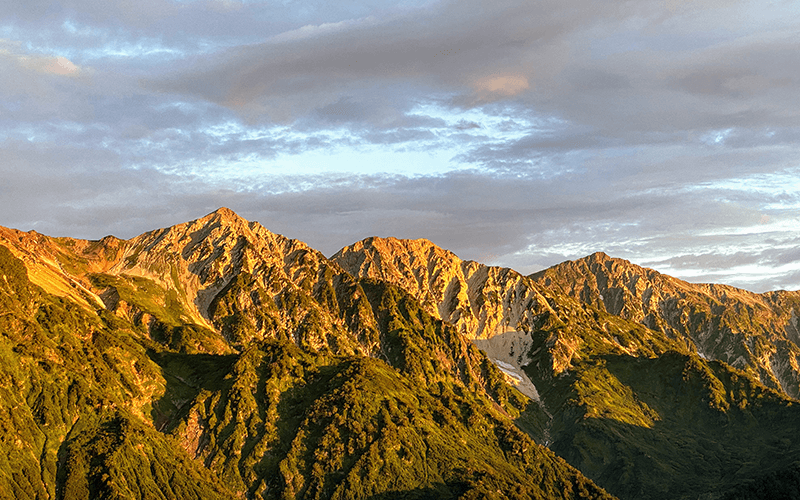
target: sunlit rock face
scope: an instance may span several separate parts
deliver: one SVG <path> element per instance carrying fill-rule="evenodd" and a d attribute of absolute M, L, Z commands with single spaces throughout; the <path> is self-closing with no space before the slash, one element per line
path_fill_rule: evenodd
<path fill-rule="evenodd" d="M 720 286 L 697 287 L 599 255 L 589 267 L 526 277 L 512 270 L 465 261 L 425 240 L 369 239 L 346 248 L 330 259 L 305 245 L 221 209 L 199 219 L 125 240 L 109 237 L 93 242 L 0 228 L 0 423 L 0 492 L 13 491 L 13 498 L 154 498 L 167 491 L 166 498 L 352 498 L 364 495 L 457 498 L 610 498 L 556 455 L 563 457 L 622 498 L 693 498 L 725 490 L 734 499 L 744 485 L 772 485 L 772 475 L 795 477 L 786 464 L 800 459 L 796 402 L 758 382 L 767 372 L 748 367 L 753 358 L 776 379 L 772 386 L 790 387 L 794 358 L 779 354 L 800 340 L 794 295 L 782 292 L 758 295 Z M 743 372 L 710 357 L 725 358 L 750 370 Z"/>
<path fill-rule="evenodd" d="M 362 293 L 357 293 L 355 280 L 335 264 L 302 242 L 272 233 L 256 222 L 248 222 L 225 207 L 200 219 L 145 233 L 128 241 L 110 237 L 94 242 L 64 238 L 48 238 L 37 234 L 6 230 L 0 233 L 0 244 L 5 242 L 25 263 L 32 281 L 50 293 L 77 301 L 90 311 L 100 306 L 151 330 L 193 325 L 206 334 L 191 349 L 207 352 L 225 352 L 242 347 L 251 340 L 270 338 L 288 338 L 297 343 L 349 354 L 371 354 L 377 345 L 375 321 Z"/>
<path fill-rule="evenodd" d="M 515 420 L 541 426 L 537 405 L 505 382 L 505 375 L 456 328 L 427 313 L 414 297 L 388 282 L 357 278 L 303 243 L 276 234 L 223 208 L 205 217 L 126 240 L 109 237 L 96 241 L 56 238 L 0 228 L 0 466 L 0 497 L 23 499 L 144 498 L 349 498 L 397 496 L 450 498 L 500 496 L 520 498 L 612 498 L 513 424 Z"/>
<path fill-rule="evenodd" d="M 237 347 L 245 345 L 249 340 L 282 336 L 316 348 L 330 348 L 339 353 L 369 353 L 375 348 L 374 321 L 362 314 L 366 307 L 358 293 L 349 293 L 355 283 L 347 274 L 303 242 L 272 233 L 256 222 L 250 222 L 223 208 L 201 219 L 144 234 L 132 240 L 117 264 L 110 269 L 111 273 L 146 277 L 169 289 L 178 291 L 179 299 L 196 322 L 221 332 L 226 341 Z M 358 330 L 356 342 L 347 330 L 351 327 Z"/>
<path fill-rule="evenodd" d="M 719 360 L 750 373 L 767 385 L 796 398 L 800 395 L 798 313 L 800 309 L 800 292 L 778 291 L 759 294 L 725 285 L 689 283 L 597 252 L 585 258 L 563 263 L 530 276 L 538 285 L 564 293 L 584 303 L 689 343 L 705 358 Z"/>
<path fill-rule="evenodd" d="M 544 377 L 561 373 L 569 368 L 573 359 L 579 359 L 585 353 L 609 352 L 630 354 L 653 355 L 668 349 L 687 349 L 667 338 L 660 332 L 655 334 L 628 322 L 612 320 L 613 316 L 583 305 L 578 301 L 557 290 L 550 289 L 508 268 L 489 266 L 472 261 L 466 261 L 426 240 L 408 240 L 372 237 L 344 248 L 330 258 L 354 276 L 383 280 L 397 285 L 416 297 L 428 312 L 456 326 L 458 330 L 488 352 L 501 368 L 505 365 L 515 367 L 508 379 L 531 397 L 537 397 L 535 389 L 522 371 L 522 367 L 534 364 Z"/>
<path fill-rule="evenodd" d="M 393 238 L 370 238 L 344 248 L 331 258 L 354 276 L 375 278 L 396 284 L 416 297 L 430 313 L 459 327 L 461 332 L 473 338 L 489 338 L 497 334 L 526 328 L 538 311 L 548 310 L 547 301 L 529 281 L 511 269 L 487 266 L 473 261 L 464 261 L 451 252 L 443 249 L 427 240 L 404 240 Z"/>
<path fill-rule="evenodd" d="M 404 240 L 393 238 L 370 238 L 341 249 L 332 259 L 353 275 L 387 281 L 399 286 L 414 296 L 429 313 L 454 325 L 489 356 L 507 376 L 507 380 L 528 396 L 538 400 L 537 389 L 521 368 L 531 362 L 529 355 L 533 342 L 530 336 L 529 327 L 543 311 L 553 313 L 545 298 L 520 275 L 512 270 L 488 266 L 472 261 L 464 261 L 451 252 L 443 249 L 427 240 Z"/>

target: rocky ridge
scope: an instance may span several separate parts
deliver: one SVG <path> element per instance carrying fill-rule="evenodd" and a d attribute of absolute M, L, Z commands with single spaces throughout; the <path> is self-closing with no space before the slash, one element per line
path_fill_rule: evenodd
<path fill-rule="evenodd" d="M 354 277 L 307 245 L 272 233 L 224 208 L 198 220 L 150 232 L 128 241 L 109 237 L 93 242 L 0 229 L 0 379 L 16 390 L 6 393 L 0 405 L 0 427 L 9 439 L 0 440 L 0 492 L 11 492 L 12 498 L 151 498 L 158 493 L 165 498 L 347 498 L 368 494 L 378 497 L 395 494 L 452 498 L 514 493 L 515 498 L 611 498 L 580 474 L 518 429 L 542 426 L 541 412 L 529 400 L 506 384 L 500 371 L 457 330 L 427 313 L 413 297 L 390 283 Z"/>
<path fill-rule="evenodd" d="M 527 375 L 549 421 L 535 436 L 621 498 L 701 498 L 735 497 L 738 486 L 730 477 L 747 478 L 758 484 L 768 484 L 766 477 L 793 477 L 793 469 L 784 469 L 800 456 L 800 446 L 791 434 L 799 407 L 784 395 L 761 384 L 759 370 L 740 371 L 730 365 L 711 360 L 708 338 L 683 334 L 678 298 L 662 297 L 651 284 L 654 280 L 681 285 L 684 300 L 692 286 L 644 269 L 621 275 L 618 286 L 594 277 L 603 284 L 592 300 L 582 272 L 569 272 L 568 264 L 526 278 L 511 270 L 465 261 L 427 241 L 370 238 L 342 249 L 331 258 L 352 274 L 390 281 L 418 298 L 428 311 L 450 322 L 482 348 L 513 379 L 519 371 Z M 706 298 L 716 293 L 723 303 L 700 302 L 727 318 L 760 309 L 752 305 L 752 294 L 729 287 L 711 285 L 705 288 Z M 764 323 L 748 340 L 750 346 L 762 346 L 763 353 L 781 350 L 781 334 L 766 333 L 771 328 L 783 329 L 782 320 Z M 625 312 L 640 310 L 649 299 L 662 314 L 640 317 Z M 624 290 L 641 288 L 638 302 L 626 301 Z M 781 387 L 768 377 L 765 381 L 776 390 Z M 754 314 L 750 321 L 757 326 L 759 316 Z M 740 443 L 763 443 L 754 448 Z M 743 296 L 751 302 L 738 302 Z M 719 356 L 724 361 L 737 359 Z"/>
<path fill-rule="evenodd" d="M 642 327 L 586 306 L 559 291 L 547 288 L 511 269 L 486 265 L 472 261 L 466 261 L 426 240 L 407 240 L 371 237 L 342 249 L 330 258 L 354 276 L 374 278 L 395 284 L 417 298 L 428 312 L 456 326 L 461 333 L 489 351 L 500 366 L 513 367 L 512 376 L 529 382 L 522 367 L 535 364 L 544 378 L 560 374 L 569 369 L 573 361 L 580 358 L 585 351 L 651 356 L 669 349 L 687 350 L 686 346 L 661 335 L 647 335 Z"/>
<path fill-rule="evenodd" d="M 531 279 L 541 286 L 560 291 L 584 303 L 678 339 L 691 342 L 700 355 L 708 359 L 723 361 L 756 377 L 767 386 L 777 389 L 794 398 L 800 397 L 800 333 L 797 315 L 800 311 L 800 292 L 778 291 L 759 294 L 725 285 L 689 283 L 602 253 L 596 253 L 582 259 L 566 262 L 532 275 Z"/>

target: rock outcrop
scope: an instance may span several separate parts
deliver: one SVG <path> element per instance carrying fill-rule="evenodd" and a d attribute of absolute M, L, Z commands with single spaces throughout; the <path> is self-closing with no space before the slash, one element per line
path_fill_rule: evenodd
<path fill-rule="evenodd" d="M 453 327 L 428 314 L 412 296 L 388 282 L 356 278 L 303 243 L 276 234 L 223 208 L 205 217 L 126 240 L 109 237 L 94 242 L 0 229 L 0 498 L 169 498 L 342 498 L 395 496 L 456 498 L 512 495 L 516 498 L 612 498 L 514 425 L 541 426 L 537 405 L 505 383 L 502 372 Z"/>
<path fill-rule="evenodd" d="M 584 303 L 645 326 L 649 329 L 692 344 L 700 355 L 708 359 L 719 360 L 752 374 L 768 386 L 782 391 L 793 398 L 800 397 L 800 353 L 797 316 L 800 311 L 800 292 L 777 291 L 758 294 L 726 285 L 689 283 L 602 253 L 596 253 L 585 258 L 560 264 L 530 276 L 537 284 L 566 294 Z"/>
<path fill-rule="evenodd" d="M 563 293 L 543 286 L 511 269 L 486 265 L 472 261 L 466 261 L 426 240 L 407 240 L 372 237 L 344 248 L 332 256 L 332 260 L 356 277 L 367 277 L 393 283 L 414 296 L 428 312 L 456 326 L 462 334 L 490 350 L 495 360 L 510 373 L 511 381 L 524 382 L 519 385 L 533 397 L 536 392 L 525 389 L 529 382 L 522 368 L 533 362 L 545 377 L 558 374 L 569 369 L 573 360 L 578 359 L 586 352 L 608 352 L 650 356 L 671 349 L 686 349 L 685 345 L 672 341 L 662 334 L 647 335 L 644 328 L 585 306 Z M 517 348 L 505 352 L 495 346 L 500 343 Z"/>

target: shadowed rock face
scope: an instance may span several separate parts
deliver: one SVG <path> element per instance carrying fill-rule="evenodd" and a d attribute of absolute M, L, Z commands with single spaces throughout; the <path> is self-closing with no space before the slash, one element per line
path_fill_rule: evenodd
<path fill-rule="evenodd" d="M 563 263 L 530 276 L 538 284 L 564 293 L 589 305 L 645 326 L 674 338 L 690 341 L 701 355 L 709 359 L 720 360 L 754 375 L 766 385 L 780 390 L 794 398 L 800 397 L 800 354 L 797 313 L 800 309 L 800 292 L 777 291 L 759 294 L 724 285 L 689 283 L 597 252 L 583 259 Z"/>
<path fill-rule="evenodd" d="M 223 208 L 201 219 L 147 233 L 127 241 L 109 237 L 93 242 L 0 229 L 0 482 L 0 498 L 339 498 L 403 496 L 448 498 L 511 495 L 522 498 L 612 498 L 569 465 L 516 428 L 511 420 L 539 425 L 530 400 L 505 383 L 503 373 L 453 327 L 428 314 L 411 295 L 386 282 L 355 278 L 304 243 L 277 235 Z"/>
<path fill-rule="evenodd" d="M 770 486 L 776 478 L 795 477 L 788 464 L 800 459 L 796 402 L 764 386 L 750 373 L 698 357 L 715 355 L 716 339 L 739 335 L 749 352 L 778 352 L 782 341 L 791 348 L 800 337 L 791 294 L 750 294 L 727 287 L 709 286 L 696 301 L 692 286 L 647 270 L 614 275 L 614 264 L 603 263 L 588 275 L 575 273 L 576 286 L 555 283 L 561 274 L 526 277 L 512 270 L 462 260 L 430 242 L 372 238 L 345 248 L 330 260 L 309 247 L 221 209 L 205 217 L 126 240 L 109 237 L 94 242 L 0 229 L 0 498 L 363 498 L 491 498 L 609 498 L 607 494 L 536 441 L 545 444 L 622 498 L 673 499 L 735 495 L 744 483 Z M 786 337 L 770 337 L 769 306 Z M 762 326 L 762 334 L 741 333 L 729 325 Z M 769 360 L 774 373 L 786 370 L 775 355 Z M 507 383 L 538 399 L 537 405 Z"/>
<path fill-rule="evenodd" d="M 406 240 L 373 237 L 345 247 L 330 258 L 354 276 L 374 278 L 396 284 L 418 299 L 428 312 L 454 325 L 466 337 L 479 341 L 487 340 L 499 335 L 527 334 L 526 344 L 533 355 L 527 362 L 540 367 L 544 376 L 560 373 L 568 369 L 573 358 L 589 353 L 607 352 L 611 353 L 651 355 L 670 349 L 686 350 L 686 346 L 668 338 L 663 334 L 646 334 L 644 328 L 594 309 L 590 309 L 562 292 L 543 286 L 511 269 L 484 265 L 473 261 L 466 261 L 426 240 Z M 502 356 L 498 350 L 493 349 L 495 359 L 514 366 L 521 366 L 519 356 L 508 354 Z"/>

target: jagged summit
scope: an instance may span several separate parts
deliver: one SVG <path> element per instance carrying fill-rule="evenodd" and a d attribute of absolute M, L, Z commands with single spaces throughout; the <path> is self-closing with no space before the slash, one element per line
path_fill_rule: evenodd
<path fill-rule="evenodd" d="M 426 268 L 433 262 L 449 266 L 461 264 L 462 260 L 453 253 L 438 246 L 426 239 L 400 239 L 392 237 L 385 238 L 373 236 L 343 248 L 330 258 L 335 261 L 353 275 L 381 279 L 392 277 L 396 280 L 409 281 L 416 281 L 418 290 L 414 290 L 415 294 L 425 288 L 430 288 L 431 284 L 426 284 L 427 278 L 423 276 L 422 267 Z"/>
<path fill-rule="evenodd" d="M 221 218 L 232 219 L 240 219 L 245 220 L 237 214 L 232 210 L 226 207 L 221 207 L 207 215 L 206 217 L 213 216 Z"/>
<path fill-rule="evenodd" d="M 690 283 L 622 259 L 613 258 L 601 253 L 596 253 L 580 259 L 565 262 L 531 275 L 531 279 L 548 288 L 557 290 L 596 308 L 664 333 L 673 338 L 684 339 L 696 346 L 698 352 L 710 359 L 717 359 L 749 372 L 767 385 L 780 390 L 793 397 L 800 397 L 800 322 L 800 292 L 777 291 L 760 294 L 726 285 Z"/>
<path fill-rule="evenodd" d="M 443 249 L 431 241 L 425 238 L 405 238 L 387 237 L 371 236 L 360 241 L 353 245 L 363 244 L 364 246 L 397 245 L 409 248 L 418 248 L 422 247 L 426 248 L 430 248 L 434 247 L 443 250 Z"/>
<path fill-rule="evenodd" d="M 797 387 L 800 297 L 795 293 L 754 294 L 722 285 L 693 285 L 600 252 L 526 277 L 510 269 L 465 260 L 427 240 L 371 237 L 344 248 L 328 259 L 302 242 L 278 235 L 224 207 L 200 218 L 123 240 L 111 237 L 89 241 L 0 228 L 0 380 L 0 425 L 9 437 L 0 443 L 0 489 L 17 492 L 14 498 L 148 498 L 173 488 L 176 498 L 337 498 L 398 496 L 457 498 L 503 495 L 528 498 L 608 497 L 521 433 L 525 432 L 625 498 L 690 498 L 737 487 L 729 479 L 750 480 L 800 458 L 796 429 L 798 405 L 755 379 L 791 395 Z M 745 368 L 744 373 L 714 359 Z"/>
<path fill-rule="evenodd" d="M 226 207 L 221 207 L 216 210 L 194 221 L 190 221 L 188 224 L 194 223 L 206 225 L 218 225 L 222 227 L 239 228 L 250 228 L 256 226 L 261 226 L 258 222 L 252 221 L 252 222 L 242 217 L 232 210 Z"/>
<path fill-rule="evenodd" d="M 340 256 L 356 252 L 360 252 L 367 256 L 372 257 L 378 256 L 382 253 L 405 253 L 412 254 L 417 257 L 423 254 L 430 254 L 447 255 L 451 257 L 458 258 L 454 253 L 439 246 L 426 238 L 410 239 L 372 236 L 347 246 L 338 251 L 334 256 Z"/>
<path fill-rule="evenodd" d="M 438 246 L 426 239 L 407 239 L 371 237 L 343 248 L 330 258 L 352 275 L 388 281 L 401 287 L 421 301 L 429 313 L 456 324 L 470 337 L 493 334 L 495 323 L 490 317 L 480 325 L 472 312 L 471 300 L 467 294 L 467 280 L 480 265 L 464 261 L 453 253 Z"/>
<path fill-rule="evenodd" d="M 217 235 L 221 231 L 227 234 L 234 233 L 251 239 L 266 235 L 274 236 L 276 235 L 257 222 L 252 222 L 240 216 L 232 210 L 226 207 L 222 207 L 200 218 L 160 229 L 149 231 L 133 239 L 146 239 L 151 237 L 162 238 L 168 233 L 179 234 L 191 234 L 193 240 L 199 240 L 208 237 L 214 231 Z"/>

